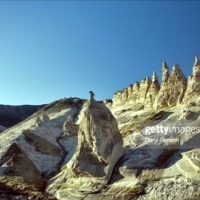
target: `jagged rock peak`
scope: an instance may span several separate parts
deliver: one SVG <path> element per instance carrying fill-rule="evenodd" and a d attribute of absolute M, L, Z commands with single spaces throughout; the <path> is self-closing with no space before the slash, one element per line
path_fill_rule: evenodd
<path fill-rule="evenodd" d="M 158 81 L 158 77 L 156 73 L 157 72 L 153 72 L 152 78 L 152 82 L 154 82 Z"/>
<path fill-rule="evenodd" d="M 174 64 L 172 70 L 173 71 L 180 71 L 181 70 L 179 65 L 178 64 Z"/>
<path fill-rule="evenodd" d="M 167 63 L 164 61 L 162 64 L 162 70 L 166 69 L 169 70 Z"/>
<path fill-rule="evenodd" d="M 153 72 L 151 84 L 150 89 L 153 88 L 153 90 L 156 90 L 157 93 L 160 89 L 160 85 L 157 74 L 155 73 L 157 72 Z M 155 91 L 152 92 L 154 93 Z"/>
<path fill-rule="evenodd" d="M 135 86 L 139 87 L 140 85 L 140 83 L 139 82 L 135 82 L 133 86 Z"/>
<path fill-rule="evenodd" d="M 195 59 L 194 66 L 196 66 L 200 65 L 200 61 L 198 57 L 199 56 L 195 56 Z"/>
<path fill-rule="evenodd" d="M 162 83 L 166 83 L 168 81 L 170 74 L 169 73 L 169 69 L 166 62 L 163 62 L 162 67 Z"/>
<path fill-rule="evenodd" d="M 151 81 L 150 77 L 145 77 L 143 81 L 145 83 L 148 85 L 152 84 L 151 83 Z"/>
<path fill-rule="evenodd" d="M 150 85 L 151 83 L 151 79 L 149 77 L 145 77 L 145 78 L 141 80 L 140 85 L 140 90 L 141 88 L 142 87 L 146 85 Z"/>
<path fill-rule="evenodd" d="M 195 55 L 195 60 L 193 68 L 193 74 L 191 75 L 198 76 L 200 75 L 200 61 L 198 57 L 196 56 Z"/>
<path fill-rule="evenodd" d="M 200 93 L 200 61 L 196 55 L 195 57 L 195 61 L 193 67 L 193 71 L 192 75 L 190 75 L 188 79 L 187 88 L 184 98 L 184 102 L 188 101 L 192 96 L 198 96 Z"/>
<path fill-rule="evenodd" d="M 186 81 L 186 78 L 179 65 L 178 64 L 174 64 L 172 70 L 172 74 L 171 72 L 170 79 L 171 77 L 171 76 L 175 76 L 177 80 L 178 79 L 183 79 L 181 80 Z"/>
<path fill-rule="evenodd" d="M 131 84 L 127 87 L 129 88 L 133 88 L 133 85 Z"/>

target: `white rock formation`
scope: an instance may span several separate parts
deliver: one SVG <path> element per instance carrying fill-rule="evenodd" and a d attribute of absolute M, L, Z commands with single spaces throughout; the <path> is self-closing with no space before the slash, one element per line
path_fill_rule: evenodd
<path fill-rule="evenodd" d="M 187 85 L 187 81 L 185 76 L 180 68 L 177 64 L 174 65 L 171 73 L 169 77 L 168 67 L 164 61 L 162 71 L 163 69 L 162 80 L 164 82 L 162 82 L 160 90 L 155 102 L 155 106 L 156 108 L 160 108 L 178 104 L 182 102 L 185 92 Z"/>
<path fill-rule="evenodd" d="M 148 107 L 154 107 L 155 101 L 160 89 L 160 85 L 157 74 L 154 72 L 153 72 L 151 85 L 150 86 L 147 93 L 145 100 L 145 106 Z"/>
<path fill-rule="evenodd" d="M 94 101 L 90 101 L 85 103 L 84 108 L 80 115 L 80 122 L 78 134 L 78 145 L 74 154 L 70 161 L 65 165 L 62 168 L 61 172 L 49 186 L 49 192 L 54 192 L 57 187 L 56 197 L 60 199 L 69 199 L 77 197 L 82 194 L 83 196 L 87 193 L 91 193 L 91 191 L 97 191 L 99 190 L 108 183 L 111 177 L 114 167 L 119 159 L 123 154 L 123 142 L 122 137 L 118 130 L 117 122 L 107 107 L 102 103 L 98 103 Z M 57 180 L 59 180 L 59 184 L 58 184 Z"/>
<path fill-rule="evenodd" d="M 161 199 L 165 200 L 172 199 L 200 199 L 200 148 L 199 144 L 200 138 L 200 102 L 199 91 L 200 62 L 196 56 L 191 78 L 187 81 L 179 66 L 174 64 L 171 75 L 164 61 L 161 87 L 159 84 L 157 75 L 153 72 L 152 81 L 148 78 L 116 93 L 113 101 L 96 102 L 92 95 L 89 102 L 76 98 L 64 99 L 48 105 L 43 109 L 16 126 L 3 131 L 0 135 L 0 191 L 11 193 L 16 192 L 26 195 L 25 199 L 34 194 L 40 199 L 46 199 L 43 197 L 39 198 L 37 193 L 53 194 L 58 200 L 73 199 L 79 200 L 128 199 L 148 200 Z M 0 199 L 10 199 L 10 196 L 4 196 L 0 195 Z M 46 181 L 47 188 L 44 188 L 44 181 Z"/>
<path fill-rule="evenodd" d="M 200 61 L 196 55 L 195 60 L 193 67 L 193 71 L 192 75 L 189 76 L 188 80 L 187 89 L 185 94 L 184 101 L 188 101 L 192 97 L 198 96 L 200 93 Z"/>
<path fill-rule="evenodd" d="M 152 81 L 151 80 L 149 77 L 147 77 L 143 79 L 140 83 L 140 87 L 138 93 L 136 102 L 142 104 L 144 104 L 146 97 L 148 91 L 150 87 Z"/>

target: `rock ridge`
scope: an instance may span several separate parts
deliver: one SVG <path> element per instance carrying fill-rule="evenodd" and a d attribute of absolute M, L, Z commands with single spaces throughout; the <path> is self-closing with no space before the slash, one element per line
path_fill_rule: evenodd
<path fill-rule="evenodd" d="M 166 62 L 162 62 L 162 71 L 161 84 L 156 73 L 157 72 L 153 72 L 152 78 L 147 77 L 140 81 L 133 84 L 131 84 L 127 87 L 114 93 L 112 101 L 113 106 L 121 105 L 125 103 L 127 104 L 131 104 L 137 107 L 138 103 L 141 108 L 146 108 L 150 107 L 156 109 L 160 109 L 166 107 L 174 106 L 179 104 L 188 103 L 190 102 L 190 98 L 194 96 L 198 96 L 200 93 L 200 62 L 199 58 L 195 55 L 195 61 L 193 65 L 193 69 L 192 74 L 187 79 L 183 72 L 178 64 L 173 65 L 171 73 L 169 72 L 169 68 Z"/>

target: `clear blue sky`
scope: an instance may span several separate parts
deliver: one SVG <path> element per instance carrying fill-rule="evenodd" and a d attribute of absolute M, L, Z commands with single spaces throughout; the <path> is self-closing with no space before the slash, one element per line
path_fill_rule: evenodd
<path fill-rule="evenodd" d="M 38 104 L 47 103 L 65 97 L 74 97 L 87 98 L 89 89 L 94 91 L 96 99 L 112 98 L 114 92 L 142 79 L 146 76 L 152 76 L 152 72 L 155 71 L 161 76 L 161 66 L 163 61 L 166 61 L 171 69 L 174 63 L 178 63 L 186 75 L 191 74 L 195 55 L 200 55 L 200 2 L 194 1 L 92 1 L 0 1 L 0 81 L 1 85 L 0 90 L 0 104 L 9 104 L 13 105 L 26 104 Z"/>

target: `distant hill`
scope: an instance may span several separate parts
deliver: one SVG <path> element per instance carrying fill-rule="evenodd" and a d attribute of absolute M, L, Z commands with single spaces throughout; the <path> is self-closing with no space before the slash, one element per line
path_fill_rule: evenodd
<path fill-rule="evenodd" d="M 21 105 L 17 106 L 5 105 L 0 104 L 0 125 L 4 126 L 5 127 L 11 127 L 16 124 L 20 122 L 28 117 L 46 105 Z"/>

